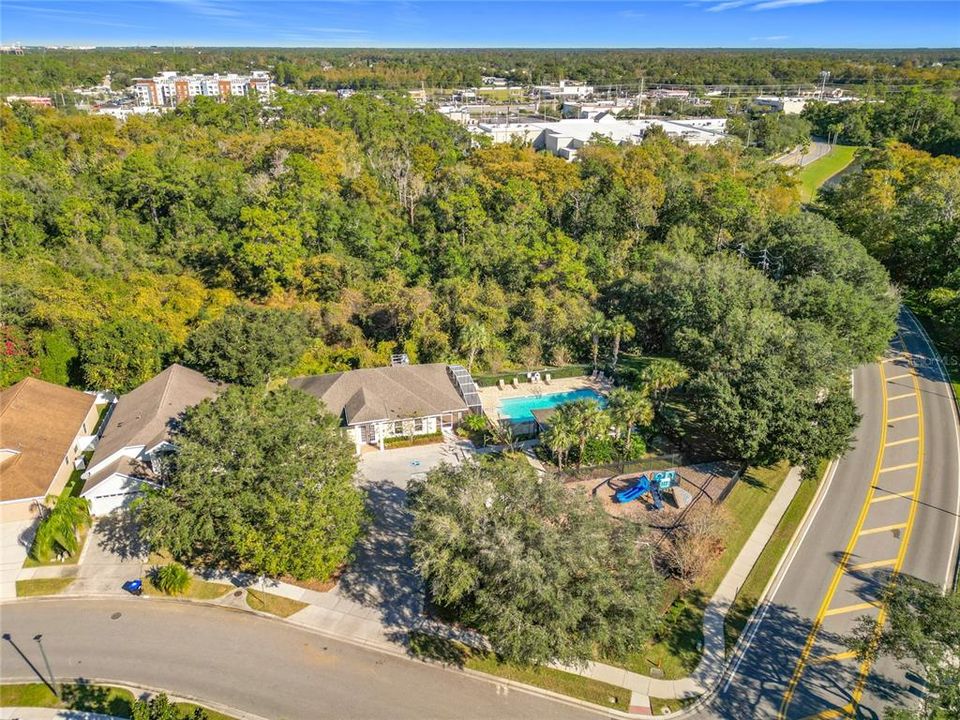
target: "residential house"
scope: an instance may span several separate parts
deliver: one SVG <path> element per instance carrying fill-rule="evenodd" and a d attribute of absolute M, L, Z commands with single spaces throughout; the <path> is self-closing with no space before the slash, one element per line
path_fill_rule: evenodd
<path fill-rule="evenodd" d="M 384 449 L 386 439 L 431 434 L 453 427 L 467 414 L 482 411 L 477 387 L 469 373 L 461 366 L 437 363 L 415 365 L 402 364 L 389 367 L 362 369 L 324 375 L 295 378 L 289 381 L 290 386 L 304 391 L 320 399 L 329 411 L 339 418 L 359 454 L 366 444 Z"/>
<path fill-rule="evenodd" d="M 145 485 L 155 482 L 163 456 L 174 449 L 170 436 L 178 427 L 185 410 L 217 395 L 223 386 L 208 379 L 200 373 L 177 364 L 173 364 L 151 379 L 118 399 L 109 416 L 83 479 L 86 481 L 81 496 L 89 499 L 93 515 L 104 515 L 118 508 L 126 506 L 143 492 Z"/>
<path fill-rule="evenodd" d="M 29 377 L 0 392 L 0 520 L 26 520 L 36 515 L 46 495 L 60 495 L 74 470 L 82 464 L 82 454 L 93 440 L 99 414 L 97 395 L 86 393 Z"/>

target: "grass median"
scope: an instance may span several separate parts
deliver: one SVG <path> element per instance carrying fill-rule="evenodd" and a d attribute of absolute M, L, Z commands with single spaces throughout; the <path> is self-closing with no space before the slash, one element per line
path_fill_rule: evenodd
<path fill-rule="evenodd" d="M 20 580 L 16 581 L 16 593 L 17 597 L 32 597 L 48 595 L 53 595 L 61 593 L 72 584 L 75 578 L 51 578 L 47 579 L 36 579 Z"/>
<path fill-rule="evenodd" d="M 414 656 L 480 672 L 529 685 L 610 708 L 624 711 L 628 711 L 631 693 L 628 689 L 548 667 L 516 665 L 504 662 L 493 653 L 477 650 L 458 642 L 417 632 L 410 634 L 409 649 Z"/>
<path fill-rule="evenodd" d="M 286 618 L 307 607 L 308 604 L 282 596 L 251 589 L 247 589 L 246 602 L 250 608 L 261 612 L 265 612 L 282 618 Z"/>
<path fill-rule="evenodd" d="M 750 617 L 770 579 L 784 554 L 815 496 L 828 466 L 827 461 L 822 461 L 817 470 L 818 482 L 808 481 L 802 482 L 797 492 L 740 589 L 726 617 L 724 631 L 726 652 L 732 650 Z"/>
<path fill-rule="evenodd" d="M 801 181 L 801 201 L 806 202 L 813 202 L 820 187 L 832 177 L 846 168 L 852 162 L 859 147 L 855 146 L 838 146 L 833 147 L 828 154 L 808 164 L 799 171 L 796 176 Z"/>

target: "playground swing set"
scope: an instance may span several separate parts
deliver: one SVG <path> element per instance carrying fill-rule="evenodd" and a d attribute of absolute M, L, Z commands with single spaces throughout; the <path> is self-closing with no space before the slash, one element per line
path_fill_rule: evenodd
<path fill-rule="evenodd" d="M 636 478 L 636 483 L 615 492 L 615 502 L 622 503 L 632 502 L 648 496 L 654 509 L 659 510 L 663 508 L 663 498 L 662 491 L 670 489 L 677 484 L 677 478 L 676 471 L 671 470 L 653 473 L 652 479 L 645 473 Z"/>

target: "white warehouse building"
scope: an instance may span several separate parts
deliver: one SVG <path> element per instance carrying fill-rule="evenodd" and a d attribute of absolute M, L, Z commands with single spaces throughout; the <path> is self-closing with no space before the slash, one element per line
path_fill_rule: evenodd
<path fill-rule="evenodd" d="M 511 142 L 517 139 L 531 143 L 535 149 L 548 151 L 567 160 L 573 160 L 579 150 L 586 145 L 597 135 L 607 138 L 617 144 L 638 144 L 651 127 L 660 127 L 668 136 L 681 139 L 693 145 L 710 145 L 727 138 L 725 118 L 698 118 L 686 120 L 671 120 L 660 118 L 645 118 L 633 120 L 619 120 L 608 112 L 589 119 L 571 119 L 552 122 L 499 124 L 481 124 L 468 128 L 475 134 L 488 137 L 495 143 Z"/>

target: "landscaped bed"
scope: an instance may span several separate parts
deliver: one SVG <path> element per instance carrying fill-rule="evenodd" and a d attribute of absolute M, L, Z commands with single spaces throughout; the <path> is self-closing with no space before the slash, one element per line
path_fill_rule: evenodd
<path fill-rule="evenodd" d="M 48 562 L 39 562 L 30 555 L 24 560 L 23 568 L 30 568 L 54 566 L 68 566 L 77 564 L 82 553 L 90 531 L 90 527 L 82 527 L 79 531 L 79 541 L 77 551 L 71 555 L 65 556 L 62 560 L 52 559 Z"/>

